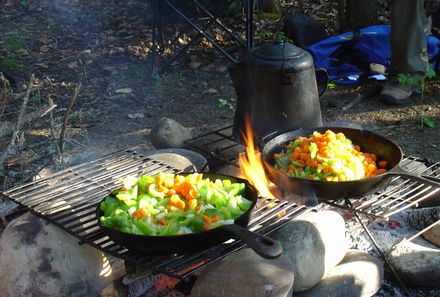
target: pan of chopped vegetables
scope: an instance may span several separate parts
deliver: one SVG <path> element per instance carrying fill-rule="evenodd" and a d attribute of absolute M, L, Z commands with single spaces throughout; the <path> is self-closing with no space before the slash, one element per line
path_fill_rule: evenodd
<path fill-rule="evenodd" d="M 400 176 L 412 179 L 434 187 L 440 187 L 440 179 L 434 177 L 412 173 L 404 170 L 399 165 L 403 157 L 402 149 L 395 143 L 389 139 L 371 131 L 357 129 L 337 127 L 321 127 L 313 129 L 302 129 L 279 134 L 263 145 L 262 154 L 263 162 L 272 182 L 284 191 L 303 196 L 313 196 L 322 200 L 330 200 L 358 198 L 372 193 L 388 184 L 391 177 Z"/>
<path fill-rule="evenodd" d="M 265 236 L 252 232 L 245 228 L 250 220 L 252 211 L 259 199 L 256 190 L 247 180 L 226 175 L 208 173 L 170 174 L 161 172 L 154 176 L 144 175 L 136 177 L 126 177 L 123 181 L 123 185 L 106 196 L 97 206 L 97 216 L 99 225 L 113 241 L 128 248 L 147 253 L 169 253 L 193 251 L 222 243 L 232 238 L 239 238 L 262 257 L 270 259 L 276 258 L 282 254 L 282 248 L 279 242 Z"/>

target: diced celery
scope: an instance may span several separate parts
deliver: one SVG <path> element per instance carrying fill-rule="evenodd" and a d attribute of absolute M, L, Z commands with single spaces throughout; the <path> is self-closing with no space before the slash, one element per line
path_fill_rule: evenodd
<path fill-rule="evenodd" d="M 109 217 L 101 216 L 100 219 L 101 224 L 106 227 L 112 228 L 116 226 L 115 225 L 111 217 Z"/>
<path fill-rule="evenodd" d="M 231 219 L 232 218 L 232 214 L 230 210 L 226 207 L 221 207 L 220 209 L 221 215 L 222 213 L 223 218 L 227 219 Z"/>
<path fill-rule="evenodd" d="M 231 180 L 227 179 L 225 179 L 221 182 L 223 182 L 223 186 L 225 189 L 229 187 L 232 183 Z"/>
<path fill-rule="evenodd" d="M 137 205 L 137 201 L 133 199 L 128 199 L 130 200 L 123 200 L 123 201 L 127 206 L 131 207 Z"/>
<path fill-rule="evenodd" d="M 289 145 L 290 149 L 293 149 L 300 145 L 302 143 L 299 141 L 291 141 Z"/>
<path fill-rule="evenodd" d="M 236 197 L 230 197 L 230 198 L 226 206 L 231 212 L 234 218 L 237 216 L 241 215 L 241 211 L 237 204 Z"/>
<path fill-rule="evenodd" d="M 206 209 L 204 213 L 208 216 L 211 217 L 219 214 L 221 212 L 216 208 L 209 208 L 211 209 Z"/>
<path fill-rule="evenodd" d="M 131 233 L 133 234 L 140 235 L 144 235 L 144 234 L 134 223 L 131 227 Z"/>
<path fill-rule="evenodd" d="M 316 143 L 312 142 L 309 146 L 310 155 L 313 160 L 315 159 L 318 151 L 318 147 Z"/>
<path fill-rule="evenodd" d="M 195 217 L 191 219 L 191 221 L 190 225 L 191 229 L 197 232 L 203 231 L 203 217 L 201 216 L 195 216 Z"/>
<path fill-rule="evenodd" d="M 307 166 L 303 164 L 296 161 L 290 161 L 290 164 L 296 167 L 298 167 L 303 168 Z"/>
<path fill-rule="evenodd" d="M 286 168 L 289 164 L 289 156 L 283 156 L 285 157 L 280 157 L 275 160 L 275 164 L 283 168 Z"/>
<path fill-rule="evenodd" d="M 178 232 L 179 228 L 177 224 L 173 223 L 174 224 L 169 224 L 159 229 L 159 235 L 166 236 L 170 235 L 174 235 Z"/>
<path fill-rule="evenodd" d="M 125 189 L 129 189 L 133 187 L 133 186 L 137 184 L 138 180 L 138 178 L 136 177 L 131 176 L 127 176 L 123 181 L 123 185 Z"/>
<path fill-rule="evenodd" d="M 148 189 L 148 194 L 149 194 L 154 197 L 162 198 L 166 195 L 164 194 L 166 193 L 157 191 L 156 184 L 153 183 L 152 185 L 151 183 Z"/>
<path fill-rule="evenodd" d="M 252 203 L 251 201 L 241 196 L 237 196 L 236 198 L 237 202 L 238 205 L 241 210 L 245 212 L 246 211 L 251 207 Z"/>
<path fill-rule="evenodd" d="M 138 191 L 138 186 L 136 185 L 132 187 L 125 191 L 120 191 L 116 196 L 119 200 L 123 200 L 123 201 L 132 199 L 136 200 L 137 199 Z"/>
<path fill-rule="evenodd" d="M 105 213 L 103 214 L 107 216 L 115 210 L 118 205 L 118 202 L 116 198 L 109 196 L 104 199 L 105 200 L 101 203 L 100 208 Z"/>
<path fill-rule="evenodd" d="M 135 220 L 135 224 L 138 229 L 145 235 L 152 235 L 154 234 L 154 230 L 150 225 L 145 222 L 144 222 L 141 220 Z"/>
<path fill-rule="evenodd" d="M 147 183 L 149 184 L 155 182 L 155 178 L 152 176 L 148 175 L 144 175 L 140 177 L 140 181 L 145 182 L 143 183 Z"/>
<path fill-rule="evenodd" d="M 157 206 L 165 206 L 169 204 L 170 198 L 164 198 L 160 200 L 157 204 Z"/>
<path fill-rule="evenodd" d="M 227 203 L 227 199 L 228 195 L 227 192 L 221 189 L 214 189 L 213 191 L 213 195 L 211 196 L 210 203 L 214 204 L 216 206 L 214 207 L 219 207 L 223 206 Z"/>

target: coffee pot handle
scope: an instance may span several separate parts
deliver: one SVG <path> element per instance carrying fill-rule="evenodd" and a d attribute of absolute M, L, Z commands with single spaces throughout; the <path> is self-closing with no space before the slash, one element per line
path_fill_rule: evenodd
<path fill-rule="evenodd" d="M 322 90 L 319 93 L 319 97 L 321 98 L 326 92 L 328 88 L 329 82 L 330 82 L 329 75 L 327 70 L 323 68 L 316 68 L 315 70 L 315 74 L 319 72 L 322 72 L 324 75 L 325 79 L 325 83 Z"/>

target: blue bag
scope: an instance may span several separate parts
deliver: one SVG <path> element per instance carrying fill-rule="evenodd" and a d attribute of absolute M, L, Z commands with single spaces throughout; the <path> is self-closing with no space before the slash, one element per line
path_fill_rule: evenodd
<path fill-rule="evenodd" d="M 312 56 L 314 60 L 315 68 L 323 68 L 327 70 L 329 74 L 329 79 L 337 84 L 358 84 L 361 78 L 366 78 L 379 80 L 387 78 L 382 75 L 372 74 L 370 70 L 370 64 L 375 63 L 385 66 L 387 73 L 390 68 L 391 47 L 390 49 L 390 25 L 374 25 L 357 30 L 344 33 L 340 35 L 328 38 L 315 43 L 305 48 Z M 430 63 L 437 63 L 440 50 L 439 46 L 440 41 L 436 36 L 429 35 L 427 38 L 427 49 Z M 435 70 L 437 65 L 433 65 Z"/>

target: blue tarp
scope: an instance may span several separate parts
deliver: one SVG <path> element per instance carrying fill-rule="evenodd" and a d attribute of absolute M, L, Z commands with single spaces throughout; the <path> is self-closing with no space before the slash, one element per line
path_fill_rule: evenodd
<path fill-rule="evenodd" d="M 356 34 L 352 31 L 335 36 L 322 40 L 307 47 L 306 50 L 313 56 L 315 68 L 323 68 L 327 70 L 331 80 L 339 84 L 357 84 L 360 75 L 368 75 L 369 64 L 376 63 L 385 66 L 388 73 L 390 66 L 391 49 L 390 46 L 390 25 L 375 25 L 360 29 Z M 440 41 L 436 36 L 429 35 L 427 38 L 427 48 L 430 61 L 433 57 L 437 56 L 440 50 L 439 46 Z M 384 79 L 387 77 L 374 75 L 368 76 L 373 79 Z"/>

